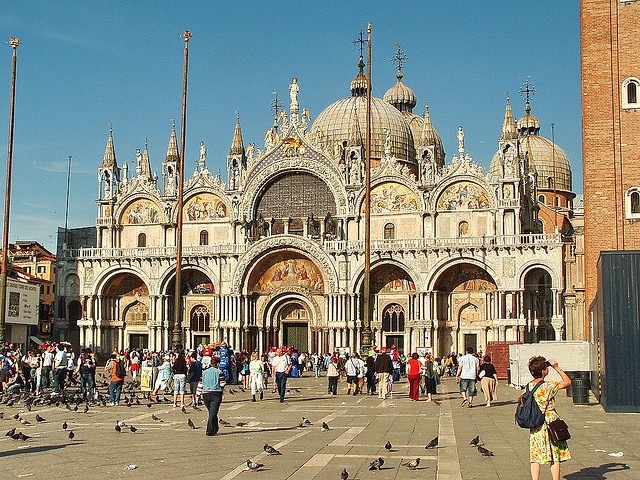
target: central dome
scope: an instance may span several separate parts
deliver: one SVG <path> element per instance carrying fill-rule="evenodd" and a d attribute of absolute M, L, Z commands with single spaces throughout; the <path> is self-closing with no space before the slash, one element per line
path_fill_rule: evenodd
<path fill-rule="evenodd" d="M 365 146 L 367 115 L 367 78 L 363 71 L 364 63 L 361 56 L 359 66 L 359 72 L 350 85 L 352 96 L 336 101 L 323 110 L 317 117 L 310 130 L 313 138 L 317 139 L 319 144 L 327 146 L 332 150 L 337 146 Z M 388 128 L 390 139 L 390 155 L 400 161 L 409 163 L 416 164 L 416 154 L 413 134 L 408 122 L 401 112 L 387 101 L 371 96 L 371 158 L 379 160 L 385 156 L 385 149 L 386 131 Z"/>
<path fill-rule="evenodd" d="M 350 145 L 354 145 L 353 139 L 358 139 L 357 145 L 365 146 L 367 97 L 361 96 L 353 96 L 335 102 L 322 111 L 318 116 L 311 128 L 312 135 L 322 143 L 329 144 L 339 143 L 341 146 L 345 141 Z M 373 96 L 371 102 L 371 158 L 379 159 L 384 157 L 385 129 L 390 129 L 391 155 L 402 162 L 416 163 L 416 156 L 412 131 L 402 113 L 389 103 Z"/>

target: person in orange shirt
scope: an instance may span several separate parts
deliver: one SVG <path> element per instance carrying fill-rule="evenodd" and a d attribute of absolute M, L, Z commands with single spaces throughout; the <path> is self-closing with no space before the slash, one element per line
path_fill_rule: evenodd
<path fill-rule="evenodd" d="M 117 406 L 119 403 L 125 376 L 122 372 L 124 369 L 123 361 L 116 355 L 112 353 L 110 364 L 111 362 L 110 369 L 111 381 L 109 387 L 109 394 L 110 400 L 109 405 L 113 406 Z"/>

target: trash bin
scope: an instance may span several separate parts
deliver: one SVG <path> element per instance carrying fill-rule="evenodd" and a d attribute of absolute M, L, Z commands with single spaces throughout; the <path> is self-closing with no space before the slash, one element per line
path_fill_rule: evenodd
<path fill-rule="evenodd" d="M 572 380 L 572 389 L 573 403 L 576 404 L 584 405 L 589 403 L 590 378 L 577 378 Z"/>
<path fill-rule="evenodd" d="M 566 389 L 566 393 L 567 397 L 573 397 L 573 384 L 576 379 L 590 379 L 590 371 L 568 371 L 564 373 L 566 373 L 572 381 L 572 385 Z"/>

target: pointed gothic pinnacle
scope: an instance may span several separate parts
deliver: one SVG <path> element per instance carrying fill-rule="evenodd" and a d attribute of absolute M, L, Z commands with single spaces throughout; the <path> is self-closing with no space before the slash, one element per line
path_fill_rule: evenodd
<path fill-rule="evenodd" d="M 517 138 L 517 133 L 515 121 L 513 116 L 511 107 L 510 102 L 510 97 L 507 95 L 507 99 L 503 125 L 501 133 L 500 140 L 506 140 L 513 139 Z"/>
<path fill-rule="evenodd" d="M 244 155 L 244 148 L 241 129 L 240 122 L 240 117 L 239 112 L 236 112 L 237 116 L 237 120 L 233 137 L 232 142 L 229 153 L 231 155 Z"/>
<path fill-rule="evenodd" d="M 165 161 L 170 161 L 179 162 L 179 154 L 177 142 L 177 137 L 175 127 L 175 120 L 173 124 L 166 156 Z"/>
<path fill-rule="evenodd" d="M 103 158 L 102 167 L 107 168 L 113 168 L 113 169 L 117 168 L 117 165 L 115 152 L 113 138 L 113 134 L 112 125 L 109 125 L 109 135 Z"/>

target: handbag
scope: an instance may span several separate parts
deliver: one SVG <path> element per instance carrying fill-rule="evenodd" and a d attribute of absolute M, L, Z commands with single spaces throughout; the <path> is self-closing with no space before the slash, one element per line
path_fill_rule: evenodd
<path fill-rule="evenodd" d="M 562 419 L 557 419 L 553 421 L 546 424 L 550 440 L 553 445 L 557 445 L 558 443 L 563 442 L 571 438 L 568 426 Z"/>

